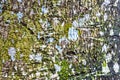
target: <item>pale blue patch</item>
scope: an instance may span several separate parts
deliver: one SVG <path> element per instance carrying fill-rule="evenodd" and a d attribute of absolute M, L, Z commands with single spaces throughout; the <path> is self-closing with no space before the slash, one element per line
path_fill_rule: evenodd
<path fill-rule="evenodd" d="M 0 13 L 2 13 L 2 9 L 0 9 Z"/>
<path fill-rule="evenodd" d="M 62 50 L 61 46 L 56 45 L 55 48 L 60 52 L 58 53 L 62 53 L 63 49 Z"/>
<path fill-rule="evenodd" d="M 16 53 L 16 49 L 14 47 L 10 47 L 8 50 L 8 53 L 11 58 L 12 62 L 13 61 L 16 59 L 14 57 Z"/>
<path fill-rule="evenodd" d="M 11 56 L 11 60 L 14 61 L 15 61 L 15 57 L 13 56 Z"/>
<path fill-rule="evenodd" d="M 84 17 L 84 18 L 87 22 L 90 18 L 90 15 L 89 14 L 85 14 Z"/>
<path fill-rule="evenodd" d="M 47 43 L 50 43 L 54 41 L 54 38 L 49 38 L 47 41 Z"/>
<path fill-rule="evenodd" d="M 0 4 L 0 13 L 2 13 L 2 4 Z"/>
<path fill-rule="evenodd" d="M 78 22 L 79 27 L 82 27 L 83 26 L 85 22 L 85 18 L 80 18 L 79 17 Z"/>
<path fill-rule="evenodd" d="M 68 39 L 74 41 L 76 41 L 78 38 L 78 29 L 77 31 L 74 27 L 70 27 L 72 28 L 69 28 L 68 35 Z"/>
<path fill-rule="evenodd" d="M 39 41 L 40 38 L 40 33 L 39 31 L 37 37 Z"/>
<path fill-rule="evenodd" d="M 104 0 L 104 3 L 103 4 L 107 6 L 109 3 L 110 5 L 110 0 Z"/>
<path fill-rule="evenodd" d="M 39 62 L 43 61 L 42 60 L 42 56 L 39 54 L 38 53 L 35 57 L 35 60 Z"/>
<path fill-rule="evenodd" d="M 30 60 L 34 60 L 35 56 L 34 54 L 30 54 L 29 56 Z"/>
<path fill-rule="evenodd" d="M 60 66 L 56 64 L 54 64 L 54 65 L 56 72 L 60 72 L 61 70 L 61 66 Z"/>
<path fill-rule="evenodd" d="M 104 7 L 108 6 L 110 4 L 110 0 L 104 0 L 104 1 L 101 6 L 102 9 L 104 9 Z"/>
<path fill-rule="evenodd" d="M 30 60 L 34 60 L 38 62 L 41 62 L 42 60 L 42 56 L 39 54 L 34 55 L 36 54 L 30 54 L 29 57 Z"/>
<path fill-rule="evenodd" d="M 10 56 L 14 56 L 16 53 L 16 49 L 14 47 L 10 47 L 8 50 L 8 52 Z"/>
<path fill-rule="evenodd" d="M 7 2 L 7 0 L 2 0 L 1 3 L 3 3 Z"/>
<path fill-rule="evenodd" d="M 20 22 L 21 18 L 23 18 L 23 13 L 19 12 L 17 14 L 18 21 Z"/>
<path fill-rule="evenodd" d="M 59 44 L 63 45 L 62 46 L 62 48 L 65 48 L 66 46 L 69 42 L 69 40 L 65 37 L 63 37 L 59 39 Z"/>
<path fill-rule="evenodd" d="M 18 2 L 22 2 L 22 0 L 17 0 Z"/>
<path fill-rule="evenodd" d="M 45 14 L 49 12 L 47 8 L 44 6 L 42 6 L 42 10 L 41 8 L 43 14 Z"/>
<path fill-rule="evenodd" d="M 78 21 L 74 20 L 72 24 L 73 27 L 79 27 Z"/>

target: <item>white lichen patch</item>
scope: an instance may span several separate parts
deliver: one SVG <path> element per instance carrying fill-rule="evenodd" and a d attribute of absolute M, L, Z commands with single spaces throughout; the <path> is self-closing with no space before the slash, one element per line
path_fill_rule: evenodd
<path fill-rule="evenodd" d="M 119 65 L 116 61 L 113 66 L 114 71 L 117 73 L 119 72 Z"/>
<path fill-rule="evenodd" d="M 110 62 L 112 59 L 112 55 L 109 53 L 105 56 L 106 62 Z"/>
<path fill-rule="evenodd" d="M 14 57 L 16 53 L 16 49 L 14 47 L 10 47 L 8 50 L 9 56 L 10 56 L 12 61 L 16 60 L 15 59 L 15 57 Z"/>
<path fill-rule="evenodd" d="M 109 46 L 106 45 L 108 44 L 104 44 L 102 48 L 102 52 L 107 52 L 109 47 Z"/>
<path fill-rule="evenodd" d="M 60 66 L 56 64 L 54 64 L 54 65 L 56 72 L 60 72 L 61 70 L 61 66 Z"/>
<path fill-rule="evenodd" d="M 38 53 L 35 57 L 35 60 L 39 62 L 43 61 L 42 60 L 42 56 L 39 54 Z"/>
<path fill-rule="evenodd" d="M 104 15 L 104 20 L 105 22 L 108 18 L 108 16 L 106 12 Z"/>
<path fill-rule="evenodd" d="M 69 28 L 68 35 L 68 39 L 74 41 L 76 41 L 78 38 L 78 32 L 74 27 L 70 27 L 72 28 Z"/>
<path fill-rule="evenodd" d="M 99 32 L 100 36 L 104 36 L 104 32 L 101 31 Z"/>
<path fill-rule="evenodd" d="M 106 66 L 102 66 L 102 71 L 104 74 L 108 74 L 110 71 L 108 65 L 106 63 Z"/>
<path fill-rule="evenodd" d="M 83 59 L 82 62 L 83 65 L 87 65 L 85 64 L 87 63 L 85 59 Z"/>
<path fill-rule="evenodd" d="M 114 32 L 112 28 L 110 31 L 110 35 L 113 36 L 114 34 Z"/>

